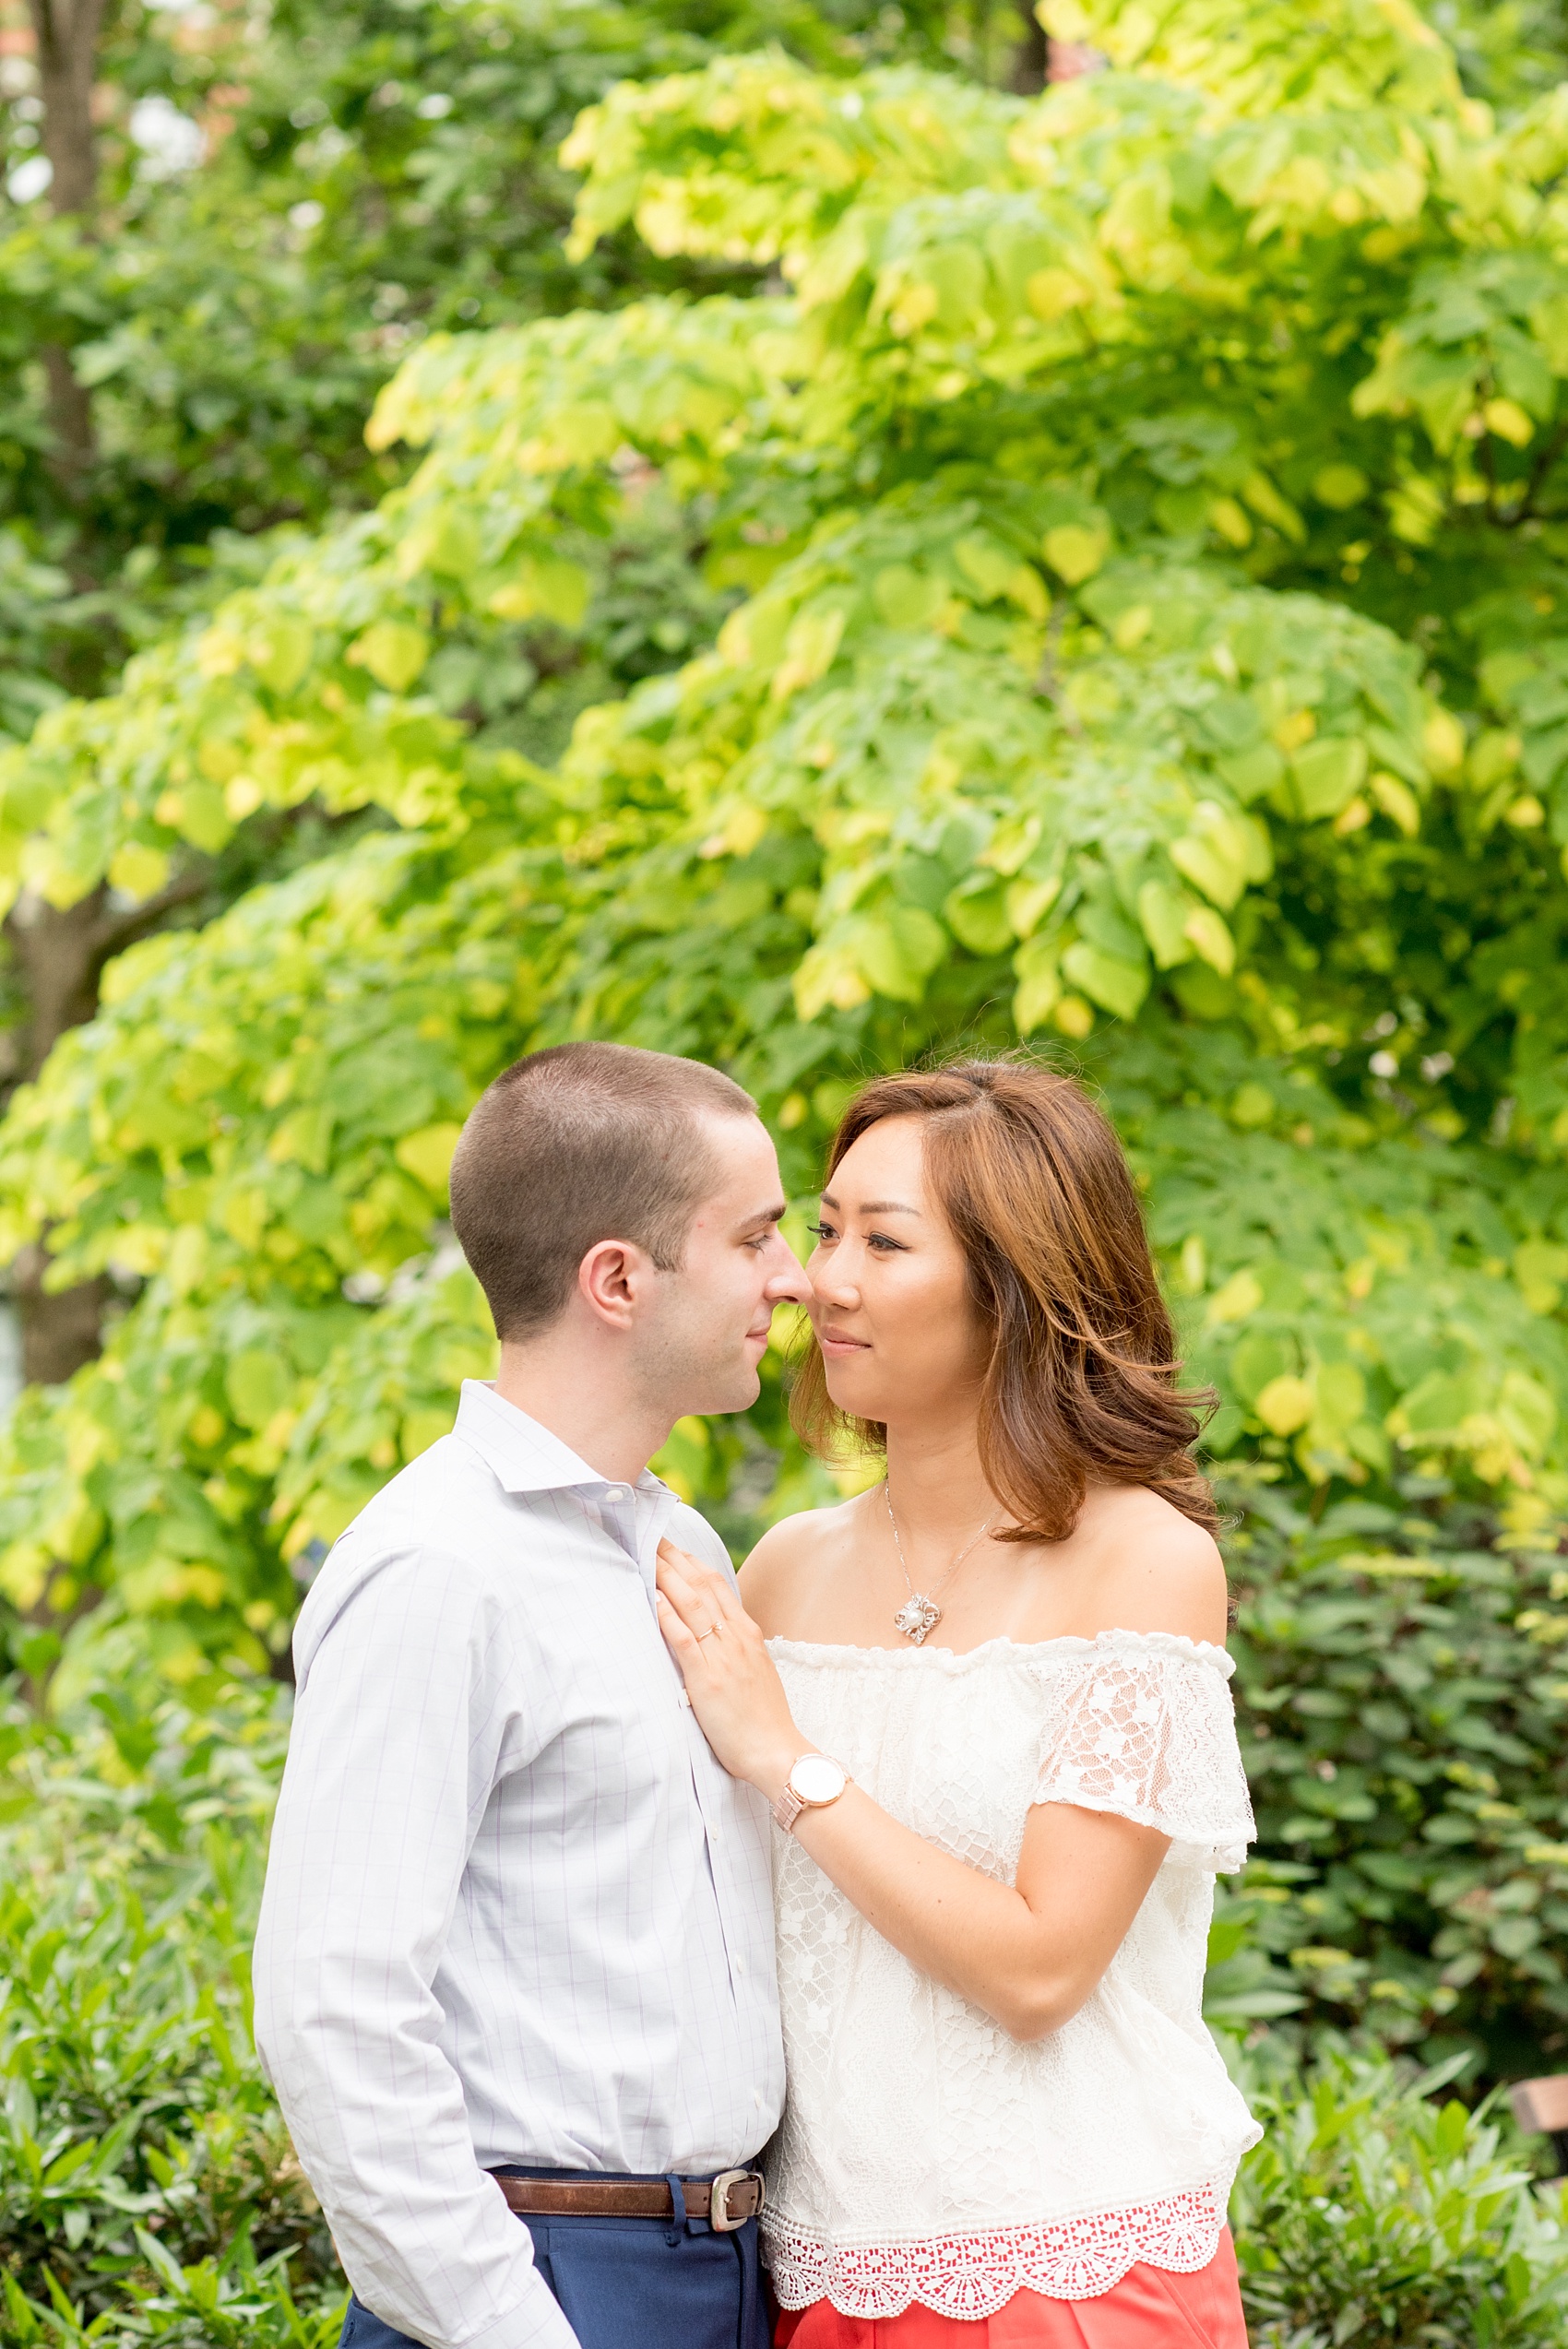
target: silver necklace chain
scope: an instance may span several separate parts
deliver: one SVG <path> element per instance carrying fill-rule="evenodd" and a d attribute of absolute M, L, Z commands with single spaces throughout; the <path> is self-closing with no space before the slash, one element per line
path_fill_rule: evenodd
<path fill-rule="evenodd" d="M 936 1599 L 946 1590 L 964 1561 L 995 1523 L 994 1512 L 956 1554 L 932 1596 L 918 1594 L 910 1577 L 892 1503 L 889 1485 L 885 1482 L 884 1492 L 895 1546 L 909 1597 L 893 1617 L 895 1627 L 915 1645 L 921 1645 L 944 1617 Z"/>

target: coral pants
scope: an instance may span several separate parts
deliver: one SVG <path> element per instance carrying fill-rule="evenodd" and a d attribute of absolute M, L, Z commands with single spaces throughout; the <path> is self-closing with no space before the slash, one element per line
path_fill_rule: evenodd
<path fill-rule="evenodd" d="M 893 2319 L 861 2319 L 841 2314 L 826 2299 L 779 2316 L 774 2349 L 1247 2349 L 1248 2338 L 1241 2308 L 1234 2251 L 1228 2229 L 1210 2265 L 1193 2274 L 1171 2273 L 1139 2262 L 1110 2292 L 1093 2299 L 1058 2301 L 1022 2289 L 989 2319 L 965 2320 L 944 2317 L 913 2305 Z"/>

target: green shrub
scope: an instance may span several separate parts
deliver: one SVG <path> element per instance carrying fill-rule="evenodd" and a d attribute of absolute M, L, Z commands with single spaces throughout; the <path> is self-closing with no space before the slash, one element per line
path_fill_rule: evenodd
<path fill-rule="evenodd" d="M 327 2235 L 256 2061 L 249 2029 L 249 1959 L 269 1814 L 287 1730 L 273 1691 L 234 1694 L 210 1717 L 166 1701 L 147 1719 L 105 1696 L 69 1729 L 15 1715 L 0 1733 L 9 1749 L 0 1840 L 0 2257 L 6 2341 L 181 2348 L 230 2342 L 312 2349 L 333 2336 L 343 2294 Z"/>
<path fill-rule="evenodd" d="M 268 1687 L 222 1691 L 217 1680 L 145 1712 L 104 1691 L 64 1724 L 12 1708 L 0 1727 L 0 2340 L 11 2349 L 332 2349 L 345 2292 L 322 2218 L 293 2156 L 249 2038 L 248 1962 L 270 1809 L 287 1738 L 286 1701 Z M 1221 1903 L 1211 1946 L 1210 2017 L 1253 2038 L 1239 2063 L 1267 2134 L 1243 2168 L 1232 2210 L 1255 2349 L 1323 2349 L 1338 2343 L 1568 2349 L 1568 2226 L 1559 2189 L 1534 2187 L 1507 2122 L 1432 2095 L 1477 2070 L 1484 1973 L 1445 2003 L 1443 1958 L 1420 1951 L 1438 1891 L 1424 1878 L 1392 1916 L 1349 1905 L 1377 1888 L 1357 1854 L 1400 1851 L 1452 1868 L 1456 1845 L 1420 1832 L 1474 1789 L 1438 1763 L 1471 1750 L 1465 1724 L 1524 1717 L 1477 1688 L 1476 1641 L 1521 1639 L 1501 1602 L 1510 1561 L 1491 1551 L 1455 1549 L 1456 1527 L 1428 1517 L 1443 1572 L 1416 1584 L 1346 1572 L 1333 1520 L 1290 1540 L 1253 1516 L 1239 1651 L 1244 1711 L 1280 1724 L 1279 1735 L 1343 1755 L 1405 1654 L 1434 1663 L 1428 1707 L 1366 1775 L 1375 1813 L 1294 1868 L 1278 1857 L 1290 1782 L 1264 1768 L 1253 1781 L 1270 1851 Z M 1370 2052 L 1367 2023 L 1404 2012 L 1411 2038 L 1451 2031 L 1465 2046 L 1424 2076 Z M 1336 1691 L 1355 1673 L 1351 1713 L 1256 1702 L 1268 1690 Z M 1382 1784 L 1427 1755 L 1420 1811 L 1407 1818 Z M 1333 2053 L 1302 2081 L 1299 2060 L 1348 2022 L 1361 2034 L 1357 2051 Z M 1340 1979 L 1309 1940 L 1333 1914 L 1347 1943 Z M 1538 1993 L 1509 1957 L 1489 1993 L 1503 2007 Z M 1406 2010 L 1375 1986 L 1397 1965 L 1417 1987 Z M 1546 1786 L 1556 1761 L 1543 1734 L 1529 1766 Z M 1503 1881 L 1506 1853 L 1477 1857 L 1483 1882 Z"/>
<path fill-rule="evenodd" d="M 1244 2164 L 1231 2205 L 1253 2349 L 1327 2349 L 1348 2342 L 1377 2349 L 1552 2349 L 1568 2340 L 1568 2226 L 1562 2189 L 1537 2186 L 1526 2164 L 1511 2157 L 1496 2118 L 1433 2096 L 1461 2069 L 1463 2058 L 1417 2078 L 1383 2058 L 1333 2054 L 1304 2082 L 1289 2073 L 1276 2084 L 1248 2083 L 1266 2134 Z"/>
<path fill-rule="evenodd" d="M 1408 1476 L 1402 1508 L 1352 1500 L 1327 1508 L 1315 1524 L 1294 1494 L 1252 1480 L 1221 1489 L 1247 1513 L 1227 1548 L 1240 1609 L 1233 1638 L 1239 1721 L 1259 1831 L 1258 1854 L 1242 1882 L 1253 1930 L 1245 1992 L 1261 1953 L 1278 1961 L 1265 1988 L 1297 1996 L 1304 2035 L 1355 2029 L 1432 2063 L 1461 2048 L 1479 2048 L 1483 2082 L 1562 2069 L 1568 2033 L 1568 1677 L 1559 1643 L 1568 1624 L 1562 1562 L 1553 1553 L 1510 1547 L 1493 1514 L 1455 1501 L 1442 1477 Z M 1218 2016 L 1280 2014 L 1278 2000 Z"/>

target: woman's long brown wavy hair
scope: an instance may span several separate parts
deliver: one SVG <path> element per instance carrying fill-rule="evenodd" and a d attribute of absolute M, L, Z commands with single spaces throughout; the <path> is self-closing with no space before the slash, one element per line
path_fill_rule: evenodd
<path fill-rule="evenodd" d="M 965 1060 L 928 1072 L 913 1071 L 870 1081 L 847 1107 L 830 1150 L 828 1180 L 855 1140 L 886 1117 L 921 1118 L 926 1177 L 967 1257 L 971 1294 L 992 1338 L 978 1420 L 980 1463 L 992 1491 L 1016 1522 L 994 1535 L 997 1541 L 1059 1541 L 1074 1530 L 1089 1483 L 1146 1486 L 1211 1533 L 1219 1522 L 1212 1493 L 1191 1454 L 1212 1396 L 1179 1391 L 1176 1339 L 1155 1272 L 1136 1188 L 1111 1125 L 1078 1083 L 1026 1059 Z M 841 1414 L 828 1397 L 823 1358 L 814 1337 L 794 1382 L 790 1411 L 799 1435 L 818 1454 L 885 1448 L 885 1428 Z"/>

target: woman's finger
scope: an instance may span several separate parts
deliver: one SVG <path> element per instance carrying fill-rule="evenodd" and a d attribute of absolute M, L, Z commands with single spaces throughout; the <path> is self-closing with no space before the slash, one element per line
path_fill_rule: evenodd
<path fill-rule="evenodd" d="M 732 1575 L 722 1574 L 666 1538 L 659 1546 L 659 1572 L 678 1575 L 687 1587 L 712 1603 L 726 1616 L 743 1613 Z"/>
<path fill-rule="evenodd" d="M 695 1560 L 662 1543 L 657 1552 L 657 1572 L 660 1579 L 673 1580 L 687 1585 L 694 1584 L 697 1578 Z"/>
<path fill-rule="evenodd" d="M 733 1572 L 708 1568 L 706 1586 L 728 1618 L 744 1614 Z"/>
<path fill-rule="evenodd" d="M 712 1596 L 694 1589 L 672 1577 L 667 1581 L 661 1573 L 657 1593 L 661 1610 L 659 1617 L 661 1624 L 668 1619 L 680 1623 L 683 1633 L 697 1643 L 714 1638 L 725 1620 Z M 704 1661 L 712 1662 L 709 1655 Z"/>
<path fill-rule="evenodd" d="M 689 1664 L 700 1661 L 700 1642 L 695 1632 L 683 1618 L 679 1611 L 663 1594 L 656 1594 L 656 1607 L 660 1628 L 671 1651 L 684 1672 Z"/>
<path fill-rule="evenodd" d="M 656 1586 L 687 1619 L 702 1602 L 702 1596 L 696 1584 L 671 1562 L 660 1557 L 656 1567 Z"/>
<path fill-rule="evenodd" d="M 684 1620 L 700 1631 L 710 1622 L 722 1619 L 726 1612 L 716 1577 L 689 1575 L 672 1561 L 660 1557 L 656 1571 L 656 1584 L 681 1613 Z"/>

